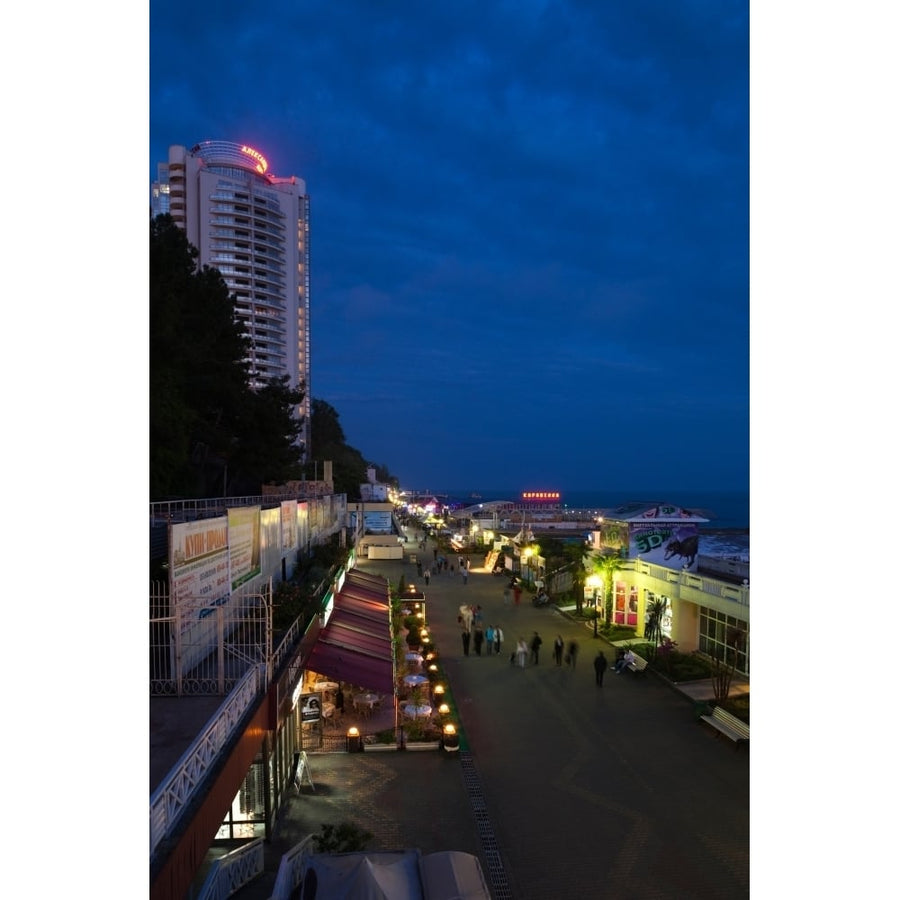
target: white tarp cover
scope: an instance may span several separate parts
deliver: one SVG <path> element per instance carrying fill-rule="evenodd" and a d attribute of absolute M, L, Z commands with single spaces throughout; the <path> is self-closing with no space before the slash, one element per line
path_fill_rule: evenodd
<path fill-rule="evenodd" d="M 320 900 L 424 900 L 419 873 L 419 850 L 392 852 L 332 854 L 313 854 L 308 860 L 306 869 L 315 871 L 316 887 L 314 896 Z"/>
<path fill-rule="evenodd" d="M 421 861 L 421 868 L 426 900 L 490 900 L 491 895 L 486 885 L 481 867 L 477 857 L 460 851 L 444 851 L 424 855 Z"/>

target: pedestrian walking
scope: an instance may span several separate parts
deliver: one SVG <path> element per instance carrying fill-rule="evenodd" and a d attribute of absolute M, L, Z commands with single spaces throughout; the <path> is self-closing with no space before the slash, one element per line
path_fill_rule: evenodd
<path fill-rule="evenodd" d="M 489 624 L 485 630 L 486 655 L 490 656 L 494 646 L 494 627 Z"/>
<path fill-rule="evenodd" d="M 424 571 L 424 578 L 426 586 L 428 586 L 430 582 L 430 570 L 431 569 L 427 568 Z"/>
<path fill-rule="evenodd" d="M 597 654 L 594 660 L 595 680 L 596 685 L 602 687 L 604 674 L 607 667 L 607 659 L 601 649 Z"/>
<path fill-rule="evenodd" d="M 531 649 L 531 658 L 534 665 L 539 665 L 539 654 L 542 641 L 537 631 L 535 631 L 530 645 Z"/>
<path fill-rule="evenodd" d="M 524 668 L 525 666 L 528 652 L 528 648 L 524 637 L 520 637 L 517 642 L 516 655 L 516 662 L 518 666 Z"/>
<path fill-rule="evenodd" d="M 466 586 L 469 572 L 467 568 L 463 567 L 460 569 L 463 583 Z"/>
<path fill-rule="evenodd" d="M 501 651 L 501 646 L 503 638 L 503 634 L 502 630 L 499 626 L 495 626 L 494 631 L 494 639 L 495 651 L 498 656 Z"/>
<path fill-rule="evenodd" d="M 567 651 L 565 660 L 568 665 L 575 669 L 578 650 L 578 646 L 577 642 L 573 640 L 569 644 Z"/>
<path fill-rule="evenodd" d="M 484 641 L 484 631 L 479 623 L 475 626 L 473 638 L 474 646 L 476 655 L 481 656 L 481 651 Z"/>
<path fill-rule="evenodd" d="M 560 634 L 557 636 L 554 642 L 554 657 L 556 666 L 559 667 L 562 665 L 564 642 Z"/>
<path fill-rule="evenodd" d="M 516 583 L 513 589 L 514 597 L 514 601 L 517 608 L 520 604 L 520 602 L 522 593 L 522 589 L 520 585 Z"/>
<path fill-rule="evenodd" d="M 467 629 L 462 629 L 462 640 L 463 650 L 464 656 L 468 657 L 469 655 L 471 635 Z"/>

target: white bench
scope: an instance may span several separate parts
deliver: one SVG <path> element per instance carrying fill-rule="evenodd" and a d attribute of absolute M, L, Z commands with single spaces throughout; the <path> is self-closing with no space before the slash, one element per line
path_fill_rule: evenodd
<path fill-rule="evenodd" d="M 704 715 L 699 718 L 714 727 L 719 733 L 724 735 L 737 744 L 744 742 L 749 742 L 749 725 L 726 711 L 723 707 L 716 706 L 713 710 L 711 715 Z"/>
<path fill-rule="evenodd" d="M 636 654 L 633 654 L 634 658 L 632 662 L 628 663 L 626 667 L 627 668 L 636 674 L 643 674 L 648 665 L 648 661 L 644 659 Z"/>

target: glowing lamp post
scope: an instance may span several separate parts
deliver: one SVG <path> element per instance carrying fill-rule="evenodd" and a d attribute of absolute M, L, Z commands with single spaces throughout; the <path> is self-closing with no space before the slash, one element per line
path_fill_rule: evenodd
<path fill-rule="evenodd" d="M 443 750 L 449 753 L 453 753 L 459 751 L 459 736 L 454 725 L 448 722 L 443 727 L 443 731 L 441 745 Z"/>

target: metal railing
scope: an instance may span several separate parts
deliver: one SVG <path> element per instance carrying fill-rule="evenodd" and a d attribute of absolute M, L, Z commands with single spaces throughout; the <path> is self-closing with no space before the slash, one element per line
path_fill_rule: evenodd
<path fill-rule="evenodd" d="M 150 521 L 166 521 L 181 522 L 224 515 L 228 508 L 259 505 L 271 507 L 279 505 L 283 501 L 323 497 L 334 494 L 334 490 L 321 482 L 310 482 L 306 484 L 302 483 L 300 489 L 289 493 L 200 499 L 184 499 L 150 502 Z"/>
<path fill-rule="evenodd" d="M 239 847 L 216 860 L 211 867 L 198 896 L 198 900 L 225 900 L 264 872 L 264 842 L 262 838 L 258 838 L 243 846 Z"/>
<path fill-rule="evenodd" d="M 634 572 L 639 573 L 667 584 L 696 590 L 706 595 L 735 603 L 743 607 L 749 608 L 749 584 L 741 585 L 733 585 L 719 580 L 683 570 L 676 570 L 661 566 L 639 561 L 634 561 Z M 681 596 L 680 591 L 673 596 Z"/>
<path fill-rule="evenodd" d="M 266 664 L 255 666 L 248 672 L 208 722 L 199 735 L 150 798 L 150 850 L 151 856 L 163 839 L 171 832 L 217 759 L 219 754 L 232 738 L 245 714 L 255 705 L 268 686 L 266 682 Z"/>
<path fill-rule="evenodd" d="M 273 891 L 269 900 L 290 900 L 295 889 L 300 883 L 306 861 L 314 852 L 313 835 L 309 835 L 286 853 L 282 855 Z"/>

